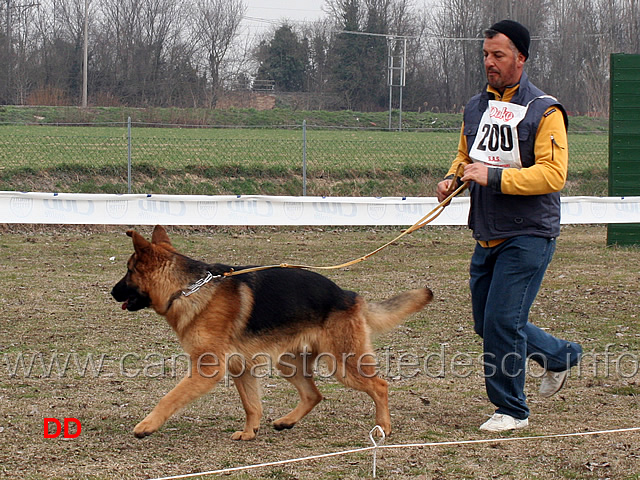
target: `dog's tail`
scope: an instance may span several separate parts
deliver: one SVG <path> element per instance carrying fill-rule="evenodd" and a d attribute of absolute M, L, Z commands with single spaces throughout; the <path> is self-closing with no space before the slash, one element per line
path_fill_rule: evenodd
<path fill-rule="evenodd" d="M 433 297 L 431 289 L 425 288 L 410 290 L 383 301 L 379 302 L 371 302 L 367 303 L 365 315 L 368 324 L 373 332 L 383 332 L 392 328 L 401 322 L 411 314 L 419 311 L 432 301 Z"/>

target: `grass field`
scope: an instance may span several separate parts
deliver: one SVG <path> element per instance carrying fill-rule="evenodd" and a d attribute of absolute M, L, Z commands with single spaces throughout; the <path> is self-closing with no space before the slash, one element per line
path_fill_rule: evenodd
<path fill-rule="evenodd" d="M 325 400 L 291 431 L 276 432 L 268 425 L 297 401 L 293 387 L 275 374 L 263 378 L 265 419 L 257 440 L 243 444 L 229 440 L 244 418 L 235 389 L 223 385 L 169 420 L 159 432 L 141 441 L 132 437 L 132 428 L 178 380 L 185 365 L 171 363 L 182 352 L 169 326 L 151 311 L 123 312 L 108 292 L 124 273 L 126 260 L 132 249 L 122 227 L 0 226 L 0 477 L 28 479 L 128 479 L 155 478 L 286 459 L 369 446 L 368 433 L 373 426 L 373 407 L 366 395 L 346 389 L 332 379 L 318 378 Z M 605 247 L 606 229 L 600 226 L 564 226 L 556 254 L 532 310 L 532 321 L 559 336 L 582 343 L 586 355 L 561 394 L 546 400 L 537 395 L 539 371 L 532 367 L 526 389 L 531 410 L 530 428 L 516 433 L 492 436 L 476 429 L 493 410 L 487 401 L 477 359 L 482 347 L 472 328 L 467 282 L 472 239 L 467 229 L 434 227 L 421 230 L 365 262 L 328 275 L 344 288 L 354 289 L 371 299 L 381 299 L 406 289 L 428 284 L 436 298 L 425 310 L 374 341 L 383 373 L 390 384 L 390 402 L 394 432 L 386 443 L 401 444 L 535 436 L 639 427 L 640 275 L 640 250 Z M 378 454 L 379 479 L 639 479 L 640 432 L 469 445 L 452 445 L 386 450 Z M 297 228 L 172 228 L 170 232 L 178 249 L 195 258 L 230 263 L 289 263 L 334 264 L 363 255 L 397 234 L 392 229 Z M 371 479 L 371 453 L 363 453 L 225 475 L 235 479 Z M 75 417 L 82 422 L 82 434 L 76 439 L 43 439 L 43 420 L 48 417 Z M 139 230 L 149 235 L 149 226 Z"/>
<path fill-rule="evenodd" d="M 306 163 L 307 194 L 312 195 L 339 196 L 432 196 L 437 182 L 444 176 L 455 154 L 459 135 L 458 130 L 388 132 L 376 130 L 330 129 L 308 128 L 304 149 L 302 128 L 136 128 L 132 132 L 131 149 L 132 193 L 199 194 L 246 194 L 301 195 L 303 190 L 303 158 Z M 127 129 L 122 127 L 72 127 L 0 125 L 0 189 L 7 190 L 97 193 L 128 193 L 128 146 Z M 607 190 L 608 136 L 600 133 L 572 133 L 570 137 L 570 163 L 569 178 L 564 195 L 605 195 Z"/>

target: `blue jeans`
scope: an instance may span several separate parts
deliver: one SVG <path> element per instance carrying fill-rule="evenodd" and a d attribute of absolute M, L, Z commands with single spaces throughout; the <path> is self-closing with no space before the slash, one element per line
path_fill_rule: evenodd
<path fill-rule="evenodd" d="M 527 357 L 551 371 L 564 371 L 577 364 L 582 350 L 578 344 L 557 338 L 528 322 L 529 310 L 538 292 L 546 270 L 555 250 L 556 240 L 526 235 L 509 239 L 494 248 L 486 248 L 476 245 L 470 267 L 470 284 L 475 332 L 483 338 L 485 383 L 489 399 L 497 408 L 496 413 L 506 414 L 518 419 L 528 418 L 529 413 L 524 392 Z"/>

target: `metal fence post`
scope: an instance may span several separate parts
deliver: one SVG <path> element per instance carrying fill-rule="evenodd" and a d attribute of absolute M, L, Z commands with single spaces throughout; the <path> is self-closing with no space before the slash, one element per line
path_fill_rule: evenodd
<path fill-rule="evenodd" d="M 303 196 L 306 196 L 306 149 L 307 145 L 306 138 L 306 120 L 303 120 L 302 131 L 303 129 Z"/>
<path fill-rule="evenodd" d="M 131 147 L 131 117 L 128 117 L 128 123 L 127 121 L 128 127 L 128 193 L 131 194 L 132 190 L 132 178 L 131 180 L 132 172 Z"/>

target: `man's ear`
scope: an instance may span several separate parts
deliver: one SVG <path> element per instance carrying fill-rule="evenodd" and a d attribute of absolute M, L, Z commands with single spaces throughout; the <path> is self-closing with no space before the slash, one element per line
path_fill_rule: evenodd
<path fill-rule="evenodd" d="M 156 225 L 154 229 L 152 234 L 152 238 L 151 243 L 158 244 L 162 243 L 166 244 L 170 246 L 171 242 L 169 238 L 165 228 L 161 225 Z"/>

